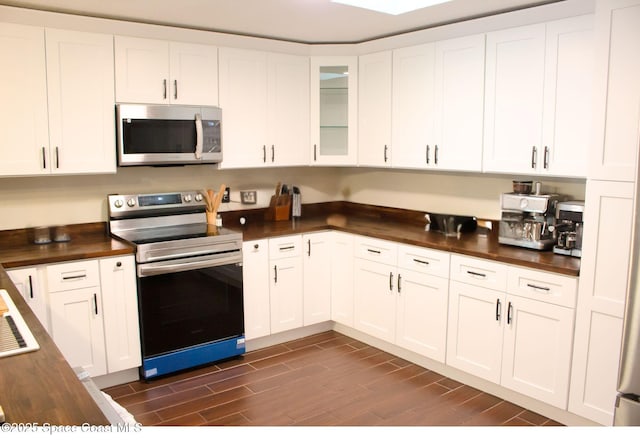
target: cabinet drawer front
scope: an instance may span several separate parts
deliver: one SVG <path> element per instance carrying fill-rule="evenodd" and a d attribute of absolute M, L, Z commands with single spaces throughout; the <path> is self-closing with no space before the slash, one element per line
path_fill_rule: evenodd
<path fill-rule="evenodd" d="M 302 241 L 301 235 L 290 236 L 273 238 L 269 239 L 269 256 L 271 260 L 275 259 L 293 257 L 297 257 L 301 255 Z"/>
<path fill-rule="evenodd" d="M 574 308 L 576 304 L 577 288 L 577 278 L 563 275 L 515 267 L 509 267 L 508 276 L 507 289 L 508 293 L 524 297 L 564 306 Z"/>
<path fill-rule="evenodd" d="M 413 246 L 405 245 L 398 246 L 398 267 L 401 268 L 433 275 L 441 277 L 448 278 L 449 274 L 449 269 L 450 255 L 445 252 Z"/>
<path fill-rule="evenodd" d="M 48 287 L 49 292 L 65 291 L 97 286 L 100 284 L 99 279 L 99 264 L 97 260 L 88 261 L 65 263 L 50 265 L 46 267 L 47 271 Z"/>
<path fill-rule="evenodd" d="M 355 251 L 355 256 L 358 258 L 364 259 L 391 265 L 396 265 L 397 261 L 397 244 L 389 241 L 386 241 L 373 238 L 361 237 L 357 237 L 355 241 L 356 246 Z"/>
<path fill-rule="evenodd" d="M 461 282 L 501 291 L 505 291 L 507 284 L 507 266 L 500 263 L 462 256 L 452 255 L 451 258 L 450 279 Z"/>

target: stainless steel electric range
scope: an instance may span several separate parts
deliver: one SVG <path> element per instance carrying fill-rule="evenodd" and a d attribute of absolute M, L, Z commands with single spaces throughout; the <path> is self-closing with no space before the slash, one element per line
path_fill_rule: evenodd
<path fill-rule="evenodd" d="M 205 200 L 197 190 L 173 193 L 113 195 L 108 196 L 110 234 L 135 245 L 142 356 L 141 377 L 147 379 L 237 356 L 245 353 L 243 297 L 242 258 L 242 233 L 207 224 Z"/>

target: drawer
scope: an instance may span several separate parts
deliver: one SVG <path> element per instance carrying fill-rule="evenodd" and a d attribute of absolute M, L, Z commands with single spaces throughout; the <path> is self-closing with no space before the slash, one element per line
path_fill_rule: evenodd
<path fill-rule="evenodd" d="M 476 258 L 457 255 L 452 255 L 451 259 L 450 278 L 457 281 L 500 291 L 506 291 L 507 283 L 507 265 L 500 263 Z"/>
<path fill-rule="evenodd" d="M 372 238 L 364 237 L 356 237 L 355 244 L 355 257 L 395 266 L 397 262 L 398 245 L 393 242 Z"/>
<path fill-rule="evenodd" d="M 510 266 L 508 271 L 507 292 L 511 294 L 568 307 L 575 308 L 576 304 L 578 279 L 575 277 L 569 276 L 531 269 L 522 268 Z"/>
<path fill-rule="evenodd" d="M 450 253 L 409 245 L 398 245 L 398 268 L 420 272 L 445 278 L 449 278 Z"/>
<path fill-rule="evenodd" d="M 269 239 L 269 256 L 270 260 L 293 257 L 297 257 L 301 256 L 302 250 L 302 235 L 290 235 L 292 236 L 278 237 Z"/>
<path fill-rule="evenodd" d="M 84 261 L 64 263 L 49 265 L 46 268 L 48 284 L 48 291 L 53 292 L 64 291 L 99 286 L 100 282 L 99 271 L 99 264 L 97 260 Z"/>

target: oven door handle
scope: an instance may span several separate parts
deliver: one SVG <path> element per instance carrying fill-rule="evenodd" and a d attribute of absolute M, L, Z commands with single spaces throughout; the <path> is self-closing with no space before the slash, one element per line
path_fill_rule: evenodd
<path fill-rule="evenodd" d="M 232 257 L 222 257 L 216 256 L 215 258 L 211 257 L 201 260 L 193 260 L 193 259 L 168 263 L 151 263 L 138 265 L 138 277 L 145 277 L 199 269 L 226 265 L 238 263 L 236 256 Z"/>

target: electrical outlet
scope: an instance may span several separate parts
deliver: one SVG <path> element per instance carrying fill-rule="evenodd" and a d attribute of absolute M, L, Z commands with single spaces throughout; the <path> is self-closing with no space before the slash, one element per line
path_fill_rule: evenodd
<path fill-rule="evenodd" d="M 224 192 L 223 195 L 221 203 L 229 203 L 230 201 L 230 187 L 226 187 Z"/>
<path fill-rule="evenodd" d="M 257 192 L 254 190 L 250 191 L 241 191 L 241 203 L 244 204 L 256 204 L 257 202 Z"/>

